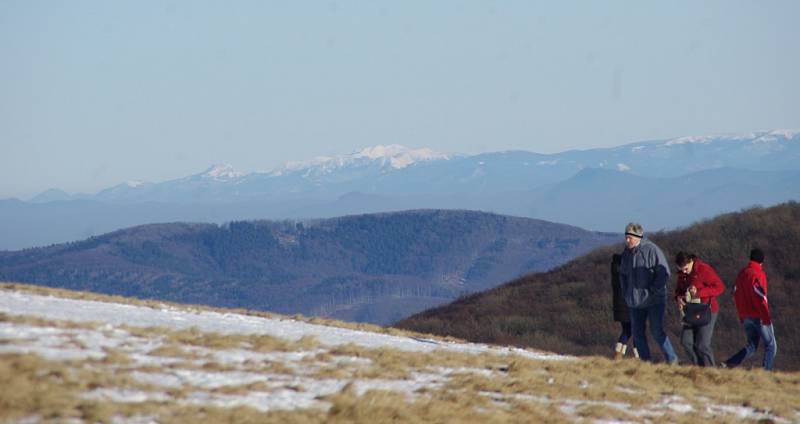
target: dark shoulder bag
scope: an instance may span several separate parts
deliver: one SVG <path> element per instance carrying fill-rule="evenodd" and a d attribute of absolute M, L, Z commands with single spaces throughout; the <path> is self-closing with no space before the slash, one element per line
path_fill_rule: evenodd
<path fill-rule="evenodd" d="M 706 303 L 688 303 L 684 305 L 684 312 L 683 323 L 692 327 L 698 327 L 706 325 L 710 322 L 712 317 L 710 304 Z"/>

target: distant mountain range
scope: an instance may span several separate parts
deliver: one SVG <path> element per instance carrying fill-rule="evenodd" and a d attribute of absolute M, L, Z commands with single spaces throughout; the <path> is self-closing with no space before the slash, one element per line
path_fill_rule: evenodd
<path fill-rule="evenodd" d="M 424 210 L 310 221 L 270 221 L 234 222 L 221 226 L 210 224 L 153 224 L 126 229 L 78 242 L 12 252 L 0 252 L 0 280 L 32 283 L 41 285 L 152 299 L 330 317 L 351 321 L 385 324 L 469 293 L 485 290 L 510 279 L 532 272 L 549 269 L 595 248 L 620 241 L 619 235 L 590 232 L 562 224 L 476 212 Z"/>
<path fill-rule="evenodd" d="M 180 221 L 221 222 L 252 219 L 303 219 L 424 208 L 470 209 L 556 221 L 600 231 L 616 231 L 630 220 L 641 221 L 649 230 L 687 225 L 703 218 L 757 204 L 768 205 L 800 197 L 800 131 L 781 130 L 732 136 L 685 137 L 676 139 L 634 143 L 616 147 L 542 154 L 520 151 L 498 152 L 468 156 L 438 153 L 428 149 L 413 150 L 399 146 L 375 146 L 353 154 L 291 163 L 273 171 L 244 173 L 223 165 L 213 166 L 201 174 L 159 183 L 135 182 L 124 183 L 92 195 L 71 195 L 56 189 L 46 191 L 26 202 L 12 199 L 0 201 L 0 249 L 16 249 L 75 240 L 138 224 Z"/>

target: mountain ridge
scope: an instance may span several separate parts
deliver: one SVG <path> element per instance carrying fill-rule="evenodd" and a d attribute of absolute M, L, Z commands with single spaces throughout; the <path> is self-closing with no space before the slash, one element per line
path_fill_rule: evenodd
<path fill-rule="evenodd" d="M 534 269 L 548 269 L 576 255 L 618 239 L 615 235 L 591 232 L 563 224 L 470 211 L 414 210 L 402 212 L 345 216 L 340 218 L 297 221 L 235 221 L 221 225 L 201 223 L 148 224 L 117 231 L 75 242 L 13 252 L 0 252 L 0 278 L 49 286 L 174 301 L 332 317 L 384 324 L 471 291 L 478 291 Z"/>
<path fill-rule="evenodd" d="M 124 186 L 135 189 L 203 179 L 212 180 L 217 183 L 246 184 L 259 180 L 301 175 L 301 178 L 320 177 L 352 165 L 357 167 L 377 165 L 382 170 L 388 163 L 393 170 L 402 170 L 414 165 L 440 161 L 461 160 L 476 158 L 481 162 L 480 158 L 521 154 L 537 159 L 533 165 L 542 166 L 568 165 L 577 170 L 589 167 L 594 167 L 631 170 L 646 175 L 654 169 L 651 163 L 637 168 L 635 164 L 628 163 L 649 154 L 657 159 L 664 159 L 670 155 L 671 148 L 677 147 L 677 155 L 685 155 L 686 151 L 701 150 L 710 147 L 717 156 L 713 160 L 719 162 L 705 168 L 716 168 L 724 166 L 744 166 L 757 155 L 773 159 L 769 168 L 763 164 L 756 166 L 761 169 L 799 169 L 794 163 L 798 153 L 785 157 L 788 142 L 800 145 L 800 130 L 772 130 L 733 135 L 687 136 L 669 139 L 628 143 L 620 146 L 566 151 L 552 154 L 543 154 L 520 150 L 489 152 L 472 155 L 439 153 L 427 148 L 413 149 L 399 145 L 375 145 L 350 154 L 319 158 L 303 161 L 289 161 L 272 171 L 241 172 L 226 164 L 213 165 L 201 173 L 158 183 L 146 182 L 134 187 L 125 183 L 102 190 L 93 196 L 106 200 L 116 200 L 100 195 L 108 190 Z M 719 157 L 732 147 L 740 147 L 751 146 L 749 157 L 729 158 L 734 163 L 728 164 L 719 161 L 726 159 Z M 652 176 L 676 176 L 670 174 L 669 166 Z M 700 165 L 683 170 L 689 172 L 700 170 Z M 695 155 L 695 152 L 689 152 L 689 156 Z M 798 146 L 788 145 L 799 150 Z"/>
<path fill-rule="evenodd" d="M 343 215 L 417 209 L 467 209 L 560 222 L 597 231 L 617 231 L 631 212 L 653 229 L 677 228 L 708 217 L 755 205 L 768 206 L 800 198 L 800 131 L 772 131 L 733 136 L 686 137 L 664 141 L 640 142 L 612 148 L 577 150 L 548 155 L 522 151 L 492 152 L 469 156 L 450 155 L 445 159 L 419 148 L 419 160 L 394 169 L 390 160 L 408 155 L 410 148 L 365 149 L 352 155 L 357 165 L 346 167 L 344 158 L 330 163 L 343 168 L 302 168 L 276 175 L 265 173 L 242 173 L 226 165 L 212 166 L 200 174 L 159 183 L 124 183 L 96 194 L 68 197 L 58 192 L 45 193 L 34 202 L 0 201 L 0 249 L 16 249 L 66 242 L 144 223 L 191 221 L 221 223 L 239 220 L 328 218 Z M 596 213 L 583 213 L 594 208 Z"/>

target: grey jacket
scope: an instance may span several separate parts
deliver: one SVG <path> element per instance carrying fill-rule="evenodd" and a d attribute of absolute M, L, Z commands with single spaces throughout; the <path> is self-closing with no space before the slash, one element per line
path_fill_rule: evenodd
<path fill-rule="evenodd" d="M 626 248 L 623 253 L 620 269 L 620 282 L 622 291 L 626 304 L 632 308 L 644 308 L 659 304 L 664 304 L 666 300 L 666 286 L 670 276 L 669 266 L 663 253 L 658 246 L 646 239 L 642 239 L 639 245 L 632 249 Z"/>

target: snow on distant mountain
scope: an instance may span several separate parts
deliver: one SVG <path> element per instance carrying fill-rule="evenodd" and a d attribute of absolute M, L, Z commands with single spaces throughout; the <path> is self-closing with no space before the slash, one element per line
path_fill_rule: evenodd
<path fill-rule="evenodd" d="M 726 136 L 691 136 L 675 138 L 667 141 L 663 145 L 668 146 L 692 143 L 707 144 L 712 142 L 721 140 L 738 141 L 744 141 L 753 144 L 772 142 L 779 142 L 783 140 L 790 140 L 796 137 L 800 134 L 800 130 L 774 130 L 766 132 L 758 132 L 746 134 Z"/>
<path fill-rule="evenodd" d="M 197 177 L 205 179 L 212 179 L 218 181 L 224 181 L 239 178 L 247 175 L 234 169 L 231 165 L 225 164 L 217 164 L 219 165 L 214 165 L 209 168 L 203 173 L 198 175 Z"/>
<path fill-rule="evenodd" d="M 95 200 L 119 203 L 150 201 L 192 203 L 204 203 L 261 200 L 265 199 L 278 200 L 285 197 L 310 196 L 317 200 L 323 199 L 330 200 L 352 191 L 377 192 L 381 190 L 375 183 L 387 175 L 404 171 L 417 165 L 447 160 L 455 156 L 437 152 L 427 148 L 413 149 L 398 145 L 378 145 L 350 154 L 331 157 L 319 157 L 308 161 L 288 162 L 276 170 L 265 172 L 241 172 L 226 164 L 214 165 L 199 174 L 155 184 L 138 186 L 122 185 L 98 193 Z"/>
<path fill-rule="evenodd" d="M 672 139 L 632 143 L 616 147 L 565 152 L 553 155 L 559 159 L 559 164 L 571 163 L 581 168 L 594 167 L 613 169 L 623 169 L 644 177 L 661 177 L 668 178 L 705 170 L 730 167 L 742 169 L 772 171 L 800 170 L 800 130 L 775 130 L 732 135 L 696 136 L 680 137 Z"/>
<path fill-rule="evenodd" d="M 273 176 L 282 176 L 292 172 L 307 171 L 311 174 L 324 174 L 333 172 L 338 169 L 348 167 L 375 164 L 381 167 L 389 167 L 393 169 L 403 169 L 416 163 L 439 160 L 448 160 L 452 155 L 436 152 L 429 148 L 413 149 L 399 145 L 377 146 L 369 147 L 355 153 L 330 157 L 319 157 L 306 161 L 290 161 L 274 171 L 267 173 Z"/>
<path fill-rule="evenodd" d="M 265 172 L 241 172 L 228 165 L 214 165 L 199 174 L 160 183 L 126 183 L 105 190 L 93 196 L 94 200 L 124 203 L 150 201 L 196 203 L 243 201 L 305 197 L 314 200 L 334 200 L 350 192 L 387 196 L 430 195 L 518 190 L 528 190 L 562 181 L 587 168 L 601 168 L 629 172 L 637 176 L 669 178 L 710 169 L 727 168 L 776 171 L 800 170 L 800 130 L 775 130 L 736 135 L 693 136 L 627 144 L 619 147 L 568 151 L 554 154 L 540 154 L 523 151 L 492 152 L 469 156 L 437 152 L 428 148 L 414 149 L 399 145 L 378 145 L 345 155 L 319 157 L 305 161 L 291 161 L 274 170 Z M 38 198 L 40 203 L 60 196 L 52 193 Z"/>
<path fill-rule="evenodd" d="M 800 187 L 800 130 L 775 130 L 744 134 L 686 137 L 631 143 L 622 146 L 542 154 L 525 151 L 492 152 L 473 155 L 446 154 L 424 148 L 414 149 L 396 145 L 370 147 L 350 154 L 289 163 L 270 172 L 241 172 L 228 165 L 216 165 L 191 176 L 158 183 L 124 183 L 92 195 L 70 196 L 56 190 L 41 195 L 31 202 L 0 202 L 0 231 L 10 247 L 26 247 L 75 239 L 136 224 L 181 221 L 217 222 L 246 219 L 303 219 L 420 208 L 467 209 L 549 220 L 606 231 L 617 226 L 610 222 L 621 212 L 616 209 L 594 214 L 591 221 L 574 215 L 616 196 L 621 186 L 599 184 L 608 174 L 587 172 L 567 185 L 563 184 L 586 170 L 598 169 L 628 174 L 632 181 L 656 179 L 670 187 L 668 180 L 691 175 L 705 186 L 707 199 L 716 199 L 687 208 L 685 202 L 696 185 L 686 185 L 688 192 L 661 197 L 657 215 L 642 205 L 638 209 L 654 228 L 669 228 L 719 213 L 759 204 L 765 206 L 800 198 L 795 187 Z M 748 190 L 738 190 L 723 182 L 704 181 L 724 173 L 732 180 L 747 182 Z M 605 184 L 626 184 L 620 176 Z M 546 206 L 546 198 L 562 199 Z M 715 175 L 703 171 L 725 170 Z"/>

